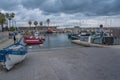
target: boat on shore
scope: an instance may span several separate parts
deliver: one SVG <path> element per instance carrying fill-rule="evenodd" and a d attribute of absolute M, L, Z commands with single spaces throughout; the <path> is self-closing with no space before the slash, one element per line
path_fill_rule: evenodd
<path fill-rule="evenodd" d="M 16 44 L 13 44 L 7 47 L 2 49 L 1 51 L 0 49 L 0 64 L 4 67 L 2 68 L 7 68 L 5 69 L 9 70 L 16 64 L 24 60 L 27 54 L 27 47 L 26 46 L 19 43 L 14 43 Z"/>

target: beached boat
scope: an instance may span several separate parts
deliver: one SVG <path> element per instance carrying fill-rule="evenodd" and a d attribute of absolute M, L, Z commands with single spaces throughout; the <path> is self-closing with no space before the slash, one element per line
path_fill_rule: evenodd
<path fill-rule="evenodd" d="M 16 44 L 13 44 L 7 47 L 2 49 L 0 52 L 0 64 L 5 68 L 8 70 L 10 70 L 15 64 L 20 62 L 24 60 L 26 56 L 27 52 L 27 48 L 23 45 L 19 43 L 14 43 Z"/>

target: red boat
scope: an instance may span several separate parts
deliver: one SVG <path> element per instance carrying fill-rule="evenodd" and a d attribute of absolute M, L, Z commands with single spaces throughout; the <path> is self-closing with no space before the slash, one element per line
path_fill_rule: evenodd
<path fill-rule="evenodd" d="M 34 36 L 24 36 L 24 39 L 36 39 L 36 37 Z"/>
<path fill-rule="evenodd" d="M 53 33 L 53 30 L 50 28 L 49 27 L 46 33 Z"/>
<path fill-rule="evenodd" d="M 37 37 L 33 36 L 24 36 L 24 42 L 28 45 L 35 45 L 42 44 L 44 40 L 41 39 Z"/>
<path fill-rule="evenodd" d="M 43 36 L 39 37 L 31 36 L 24 36 L 24 39 L 31 39 L 29 40 L 34 39 L 40 39 L 44 41 L 45 41 L 45 37 Z"/>
<path fill-rule="evenodd" d="M 45 41 L 45 37 L 43 36 L 41 36 L 40 39 L 44 41 Z"/>

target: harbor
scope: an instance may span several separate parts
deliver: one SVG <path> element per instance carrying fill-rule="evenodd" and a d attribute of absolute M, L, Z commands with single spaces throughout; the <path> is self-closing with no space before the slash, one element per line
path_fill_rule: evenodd
<path fill-rule="evenodd" d="M 89 47 L 85 48 L 86 47 L 73 47 L 71 48 L 54 49 L 48 50 L 42 50 L 38 52 L 28 52 L 28 54 L 25 60 L 19 64 L 15 65 L 13 69 L 8 72 L 6 72 L 3 68 L 0 72 L 0 79 L 3 80 L 11 79 L 12 80 L 34 80 L 47 80 L 45 79 L 54 80 L 60 80 L 58 79 L 67 80 L 73 79 L 72 80 L 84 79 L 93 80 L 100 80 L 105 78 L 105 77 L 110 80 L 116 79 L 120 79 L 119 74 L 120 71 L 119 70 L 120 65 L 119 64 L 119 56 L 120 58 L 119 51 L 119 47 L 118 49 L 114 48 L 98 48 L 92 47 L 94 48 Z M 13 76 L 14 74 L 14 77 L 10 77 Z M 114 51 L 114 55 L 113 53 Z"/>
<path fill-rule="evenodd" d="M 110 80 L 117 79 L 115 78 L 120 79 L 119 74 L 119 52 L 119 46 L 115 47 L 94 47 L 96 46 L 89 47 L 85 47 L 71 43 L 71 42 L 68 38 L 67 34 L 55 34 L 48 34 L 48 37 L 46 34 L 45 42 L 41 45 L 43 46 L 35 45 L 31 46 L 33 47 L 28 46 L 28 53 L 26 58 L 20 63 L 15 65 L 10 71 L 6 71 L 6 69 L 2 68 L 2 65 L 0 69 L 0 79 L 3 80 L 8 80 L 6 79 L 15 80 L 38 80 L 47 80 L 45 79 L 54 80 L 60 80 L 58 79 L 67 80 L 76 80 L 81 79 L 100 80 L 105 78 L 103 77 L 105 77 Z M 117 71 L 118 73 L 116 73 L 116 69 Z M 14 75 L 14 77 L 10 77 Z M 114 55 L 113 53 L 114 51 Z M 112 63 L 111 61 L 112 59 Z M 109 73 L 108 71 L 109 69 Z"/>
<path fill-rule="evenodd" d="M 120 2 L 117 0 L 77 0 L 31 0 L 10 0 L 12 1 L 5 0 L 1 0 L 0 3 L 0 80 L 120 80 L 120 12 L 120 7 L 119 9 Z"/>
<path fill-rule="evenodd" d="M 71 43 L 71 42 L 68 38 L 67 34 L 63 33 L 55 33 L 51 34 L 47 34 L 45 38 L 45 42 L 41 45 L 33 45 L 32 48 L 31 47 L 30 49 L 28 45 L 29 50 L 30 51 L 35 51 L 43 49 L 55 49 L 59 48 L 57 49 L 61 48 L 74 47 L 78 46 L 78 45 Z M 81 45 L 81 47 L 82 47 L 82 46 Z"/>

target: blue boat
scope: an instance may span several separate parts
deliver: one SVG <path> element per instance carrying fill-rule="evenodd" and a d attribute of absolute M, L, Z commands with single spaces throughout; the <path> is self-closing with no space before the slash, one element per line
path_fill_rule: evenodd
<path fill-rule="evenodd" d="M 4 67 L 2 68 L 7 68 L 5 69 L 10 70 L 15 64 L 20 62 L 24 60 L 26 56 L 27 52 L 27 47 L 25 45 L 21 44 L 19 43 L 20 42 L 13 44 L 7 47 L 2 49 L 1 51 L 0 49 L 0 64 Z"/>

